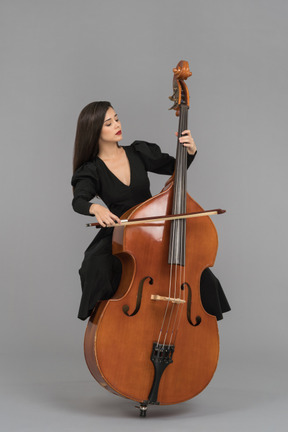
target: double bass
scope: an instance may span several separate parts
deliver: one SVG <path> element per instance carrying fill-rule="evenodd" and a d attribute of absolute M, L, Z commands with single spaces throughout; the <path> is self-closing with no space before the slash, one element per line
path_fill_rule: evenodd
<path fill-rule="evenodd" d="M 128 223 L 114 227 L 112 248 L 115 255 L 122 261 L 122 275 L 118 290 L 111 299 L 99 302 L 92 314 L 87 325 L 84 341 L 85 360 L 91 373 L 101 386 L 115 394 L 139 403 L 140 416 L 145 416 L 149 404 L 166 405 L 179 403 L 195 397 L 208 385 L 216 369 L 219 355 L 219 338 L 216 317 L 207 313 L 202 306 L 200 294 L 200 278 L 204 269 L 213 266 L 216 257 L 218 242 L 216 229 L 211 219 L 186 191 L 187 177 L 187 150 L 177 141 L 175 171 L 160 193 L 126 212 L 121 218 Z M 173 108 L 179 118 L 178 137 L 186 129 L 189 105 L 189 93 L 185 81 L 191 74 L 187 61 L 180 61 L 174 70 L 173 83 Z M 201 217 L 188 218 L 188 214 Z"/>

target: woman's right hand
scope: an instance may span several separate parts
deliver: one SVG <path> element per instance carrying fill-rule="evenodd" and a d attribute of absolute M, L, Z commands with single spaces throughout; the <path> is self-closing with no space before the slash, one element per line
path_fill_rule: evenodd
<path fill-rule="evenodd" d="M 102 227 L 110 226 L 114 226 L 116 222 L 117 223 L 121 223 L 121 220 L 115 215 L 109 211 L 109 209 L 99 204 L 92 204 L 89 209 L 89 213 L 94 215 L 97 219 L 97 220 Z"/>

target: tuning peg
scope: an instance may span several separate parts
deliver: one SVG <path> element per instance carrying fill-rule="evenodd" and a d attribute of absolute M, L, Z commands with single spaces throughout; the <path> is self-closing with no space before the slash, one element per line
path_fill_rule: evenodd
<path fill-rule="evenodd" d="M 169 107 L 169 110 L 176 109 L 178 106 L 178 104 L 176 100 L 174 104 L 170 109 Z"/>

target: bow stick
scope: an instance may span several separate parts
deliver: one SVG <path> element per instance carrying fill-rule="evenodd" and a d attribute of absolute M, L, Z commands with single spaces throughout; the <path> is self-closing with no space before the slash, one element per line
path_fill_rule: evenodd
<path fill-rule="evenodd" d="M 163 221 L 175 220 L 192 218 L 197 217 L 209 216 L 217 214 L 222 214 L 226 212 L 226 210 L 218 209 L 214 209 L 212 210 L 181 214 L 158 216 L 146 218 L 141 218 L 130 220 L 127 219 L 121 220 L 121 223 L 116 223 L 113 225 L 108 225 L 105 227 L 111 227 L 136 225 L 148 223 L 152 222 Z M 97 228 L 103 227 L 98 223 L 89 223 L 85 225 L 88 227 L 94 226 Z"/>

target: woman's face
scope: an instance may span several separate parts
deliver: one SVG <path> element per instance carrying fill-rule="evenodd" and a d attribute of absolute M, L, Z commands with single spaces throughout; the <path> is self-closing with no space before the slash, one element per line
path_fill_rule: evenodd
<path fill-rule="evenodd" d="M 104 145 L 108 143 L 114 143 L 120 141 L 122 138 L 121 124 L 119 119 L 117 115 L 112 107 L 110 107 L 107 111 L 105 117 L 99 140 L 99 145 Z"/>

